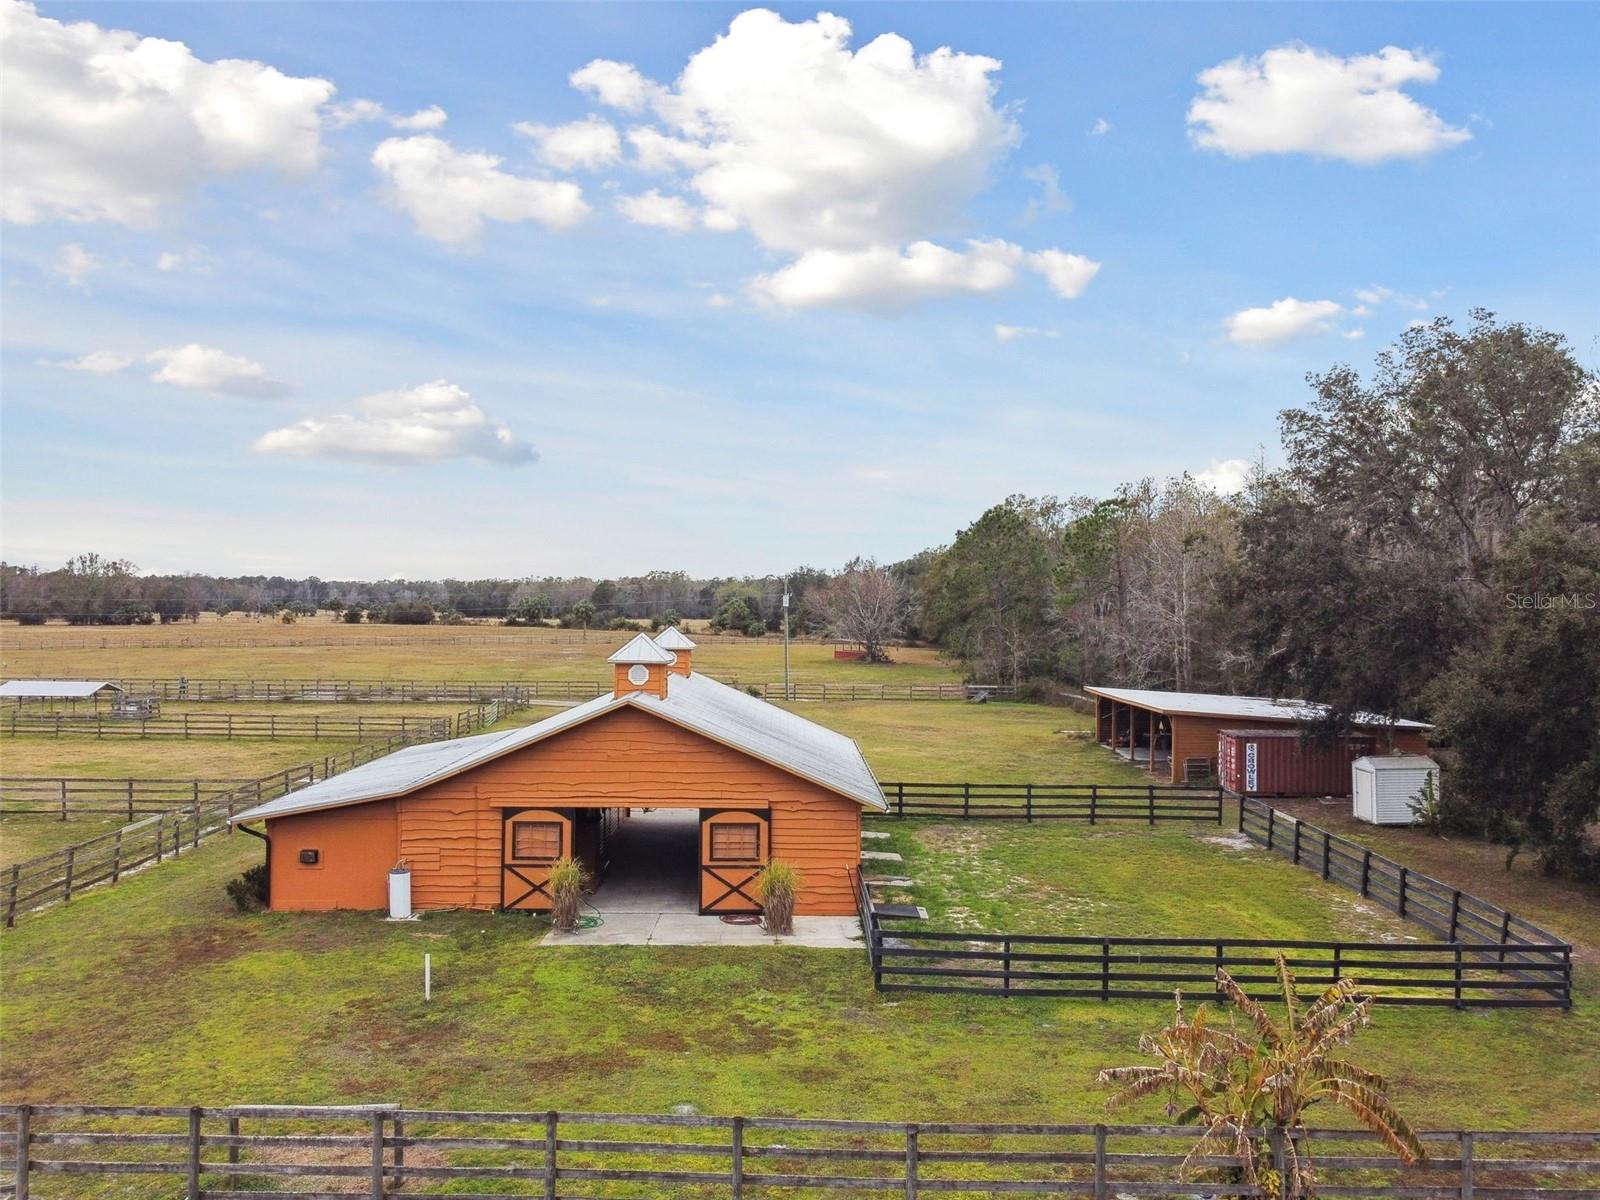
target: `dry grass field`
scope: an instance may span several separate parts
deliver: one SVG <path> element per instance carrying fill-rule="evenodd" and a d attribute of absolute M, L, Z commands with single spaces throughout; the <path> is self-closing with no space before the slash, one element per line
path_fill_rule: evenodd
<path fill-rule="evenodd" d="M 0 669 L 9 677 L 362 678 L 440 680 L 608 680 L 607 654 L 631 637 L 631 633 L 508 627 L 484 624 L 441 626 L 342 625 L 323 618 L 287 625 L 238 618 L 161 626 L 120 627 L 0 626 Z M 835 660 L 831 645 L 797 641 L 791 645 L 791 675 L 796 681 L 863 684 L 958 683 L 962 676 L 928 648 L 896 649 L 893 664 L 877 665 Z M 710 637 L 696 654 L 696 668 L 730 681 L 753 682 L 782 680 L 783 652 L 781 637 L 754 638 Z"/>

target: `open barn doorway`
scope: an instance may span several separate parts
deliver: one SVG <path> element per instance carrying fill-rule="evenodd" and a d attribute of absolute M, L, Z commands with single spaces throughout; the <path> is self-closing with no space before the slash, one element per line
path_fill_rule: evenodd
<path fill-rule="evenodd" d="M 699 905 L 698 885 L 700 817 L 697 809 L 658 808 L 630 810 L 607 841 L 605 856 L 590 902 L 601 915 L 622 914 L 698 913 Z"/>

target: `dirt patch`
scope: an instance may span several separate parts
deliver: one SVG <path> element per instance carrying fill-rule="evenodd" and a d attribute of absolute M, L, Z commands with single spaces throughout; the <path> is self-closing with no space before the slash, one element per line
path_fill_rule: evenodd
<path fill-rule="evenodd" d="M 970 853 L 986 848 L 989 840 L 984 830 L 972 824 L 950 825 L 932 826 L 915 831 L 914 838 L 919 844 L 931 849 L 959 853 Z"/>

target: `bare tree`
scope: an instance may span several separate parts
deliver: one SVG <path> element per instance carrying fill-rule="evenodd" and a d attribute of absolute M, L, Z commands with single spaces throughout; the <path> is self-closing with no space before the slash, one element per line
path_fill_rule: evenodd
<path fill-rule="evenodd" d="M 861 644 L 869 662 L 889 662 L 888 647 L 903 637 L 907 604 L 904 589 L 893 574 L 873 560 L 858 558 L 847 563 L 843 571 L 823 587 L 812 592 L 807 599 L 831 638 Z"/>

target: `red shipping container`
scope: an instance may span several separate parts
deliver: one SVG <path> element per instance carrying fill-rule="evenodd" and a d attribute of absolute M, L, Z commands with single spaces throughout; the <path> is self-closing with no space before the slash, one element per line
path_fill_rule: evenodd
<path fill-rule="evenodd" d="M 1376 737 L 1365 734 L 1352 734 L 1336 741 L 1306 741 L 1297 727 L 1283 727 L 1272 729 L 1223 730 L 1218 734 L 1218 771 L 1222 786 L 1235 794 L 1280 797 L 1309 796 L 1349 796 L 1352 789 L 1352 763 L 1358 758 L 1376 753 Z"/>

